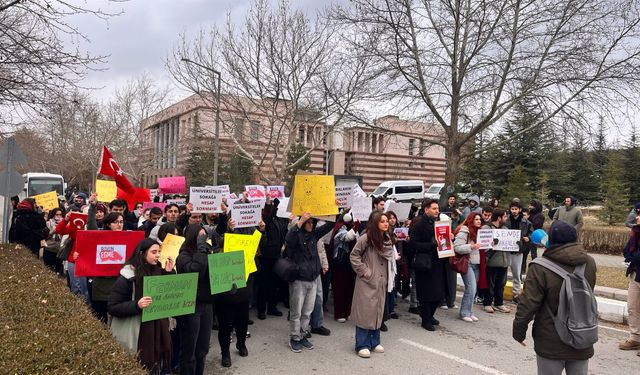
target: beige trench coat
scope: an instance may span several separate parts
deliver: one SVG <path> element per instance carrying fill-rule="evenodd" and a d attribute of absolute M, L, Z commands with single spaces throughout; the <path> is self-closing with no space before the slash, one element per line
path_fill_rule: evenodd
<path fill-rule="evenodd" d="M 383 322 L 385 299 L 387 291 L 388 277 L 388 259 L 391 259 L 393 255 L 393 245 L 389 242 L 385 242 L 384 255 L 367 245 L 367 236 L 365 233 L 357 242 L 351 253 L 350 258 L 351 264 L 357 276 L 355 286 L 351 311 L 350 320 L 358 327 L 363 329 L 376 330 L 380 328 Z"/>

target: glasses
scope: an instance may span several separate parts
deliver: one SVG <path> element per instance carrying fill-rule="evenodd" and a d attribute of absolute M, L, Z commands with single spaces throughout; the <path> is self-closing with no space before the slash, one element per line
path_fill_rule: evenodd
<path fill-rule="evenodd" d="M 118 220 L 113 222 L 114 224 L 118 224 L 120 225 L 124 224 L 124 221 L 122 220 Z"/>

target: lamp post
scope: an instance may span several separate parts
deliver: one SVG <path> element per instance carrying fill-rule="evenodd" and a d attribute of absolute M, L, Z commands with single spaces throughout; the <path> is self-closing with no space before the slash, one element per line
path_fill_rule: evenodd
<path fill-rule="evenodd" d="M 214 139 L 214 170 L 213 185 L 218 185 L 219 157 L 219 135 L 220 113 L 221 80 L 221 73 L 214 69 L 184 57 L 182 57 L 181 61 L 195 65 L 210 72 L 214 75 L 217 75 L 216 96 L 216 114 Z M 214 77 L 214 83 L 215 81 L 215 76 Z"/>

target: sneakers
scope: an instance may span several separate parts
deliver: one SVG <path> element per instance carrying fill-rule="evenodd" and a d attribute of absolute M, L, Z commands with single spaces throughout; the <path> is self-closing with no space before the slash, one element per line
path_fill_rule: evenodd
<path fill-rule="evenodd" d="M 625 340 L 625 341 L 619 344 L 619 349 L 622 350 L 640 350 L 640 342 L 629 340 Z"/>
<path fill-rule="evenodd" d="M 341 323 L 345 323 L 347 319 L 343 318 L 339 318 L 338 320 L 337 318 L 337 322 Z"/>
<path fill-rule="evenodd" d="M 448 310 L 450 308 L 445 304 L 441 305 L 440 308 L 444 310 Z"/>
<path fill-rule="evenodd" d="M 495 310 L 494 309 L 492 306 L 484 306 L 483 310 L 487 313 L 494 313 Z"/>
<path fill-rule="evenodd" d="M 462 317 L 461 319 L 466 322 L 474 322 L 474 320 L 470 317 Z"/>
<path fill-rule="evenodd" d="M 304 337 L 308 339 L 312 337 L 312 335 L 310 331 L 304 331 L 300 333 L 304 333 Z"/>
<path fill-rule="evenodd" d="M 364 348 L 358 351 L 358 356 L 362 358 L 370 358 L 370 353 L 369 349 Z"/>
<path fill-rule="evenodd" d="M 303 349 L 303 347 L 300 341 L 295 340 L 291 339 L 289 345 L 291 349 L 294 353 L 300 353 Z"/>
<path fill-rule="evenodd" d="M 511 311 L 510 309 L 503 305 L 498 305 L 500 306 L 495 306 L 495 310 L 502 313 L 510 313 Z"/>
<path fill-rule="evenodd" d="M 378 353 L 384 353 L 384 347 L 380 346 L 382 345 L 377 345 L 373 350 L 373 352 Z"/>
<path fill-rule="evenodd" d="M 323 336 L 329 336 L 331 333 L 331 331 L 323 326 L 316 328 L 311 328 L 311 332 L 314 334 L 317 334 Z"/>
<path fill-rule="evenodd" d="M 478 319 L 477 317 L 473 315 L 472 314 L 471 319 L 475 322 L 479 321 L 479 317 Z"/>
<path fill-rule="evenodd" d="M 519 295 L 514 295 L 512 299 L 512 303 L 518 305 L 521 303 Z"/>
<path fill-rule="evenodd" d="M 305 337 L 298 342 L 304 347 L 304 349 L 310 350 L 314 349 L 314 347 L 312 343 Z"/>
<path fill-rule="evenodd" d="M 483 297 L 478 296 L 476 297 L 475 298 L 474 303 L 480 305 L 484 304 L 483 303 Z"/>
<path fill-rule="evenodd" d="M 399 315 L 395 312 L 393 312 L 389 314 L 389 317 L 392 319 L 399 319 Z"/>

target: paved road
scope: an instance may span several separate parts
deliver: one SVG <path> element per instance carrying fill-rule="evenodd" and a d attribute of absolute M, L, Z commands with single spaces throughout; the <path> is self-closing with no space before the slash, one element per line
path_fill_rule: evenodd
<path fill-rule="evenodd" d="M 611 267 L 625 269 L 628 267 L 624 262 L 624 257 L 620 255 L 615 255 L 597 254 L 589 253 L 589 255 L 593 257 L 599 267 L 600 266 Z"/>
<path fill-rule="evenodd" d="M 389 331 L 382 334 L 382 344 L 387 351 L 383 354 L 372 353 L 371 359 L 360 359 L 353 349 L 355 329 L 351 323 L 336 323 L 329 314 L 325 314 L 325 325 L 333 331 L 330 337 L 315 336 L 311 339 L 316 349 L 295 354 L 288 347 L 286 313 L 284 318 L 269 317 L 264 322 L 253 318 L 256 322 L 250 329 L 252 336 L 247 343 L 250 354 L 247 358 L 240 358 L 232 343 L 232 368 L 224 369 L 219 366 L 220 356 L 215 331 L 213 332 L 207 366 L 207 374 L 344 374 L 465 374 L 536 374 L 536 364 L 531 337 L 526 340 L 527 347 L 522 347 L 510 337 L 513 314 L 488 314 L 476 311 L 480 321 L 472 324 L 456 319 L 457 310 L 439 310 L 436 316 L 441 322 L 441 327 L 435 332 L 428 332 L 421 328 L 418 316 L 406 313 L 408 306 L 403 300 L 397 310 L 402 314 L 400 319 L 388 321 Z M 626 337 L 625 327 L 618 326 L 600 329 L 600 340 L 596 346 L 596 355 L 590 362 L 590 374 L 640 374 L 640 359 L 635 352 L 624 352 L 617 349 L 618 342 Z"/>

